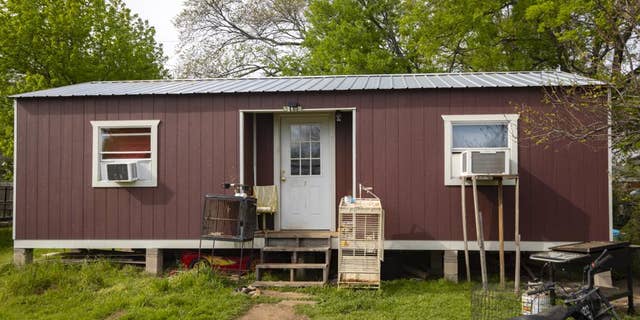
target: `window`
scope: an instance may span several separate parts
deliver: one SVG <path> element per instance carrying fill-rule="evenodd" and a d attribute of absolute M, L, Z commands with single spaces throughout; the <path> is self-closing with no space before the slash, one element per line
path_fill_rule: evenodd
<path fill-rule="evenodd" d="M 473 150 L 476 151 L 506 151 L 510 161 L 510 169 L 512 173 L 517 173 L 517 121 L 519 116 L 516 114 L 496 114 L 494 115 L 443 115 L 445 138 L 444 144 L 445 148 L 444 152 L 445 162 L 444 170 L 445 174 L 444 180 L 446 185 L 460 185 L 461 163 L 461 155 L 463 151 Z"/>
<path fill-rule="evenodd" d="M 159 120 L 131 120 L 129 121 L 90 121 L 93 128 L 93 162 L 92 187 L 157 187 L 157 131 Z"/>
<path fill-rule="evenodd" d="M 290 170 L 292 176 L 317 175 L 321 175 L 321 167 L 320 154 L 321 150 L 320 137 L 320 125 L 316 124 L 302 124 L 300 125 L 291 125 L 290 134 Z"/>

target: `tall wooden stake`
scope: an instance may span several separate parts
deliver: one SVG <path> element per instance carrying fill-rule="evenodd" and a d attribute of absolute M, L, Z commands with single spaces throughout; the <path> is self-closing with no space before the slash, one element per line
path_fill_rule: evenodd
<path fill-rule="evenodd" d="M 463 177 L 461 187 L 461 198 L 462 220 L 463 234 L 464 246 L 464 250 L 465 262 L 467 282 L 470 282 L 470 266 L 469 262 L 468 241 L 467 235 L 466 212 L 466 198 L 465 194 L 466 194 L 465 189 L 466 179 L 467 178 Z"/>
<path fill-rule="evenodd" d="M 498 213 L 499 235 L 499 257 L 500 279 L 500 288 L 504 289 L 505 285 L 505 271 L 504 248 L 504 233 L 503 210 L 503 182 L 501 177 L 498 181 Z"/>
<path fill-rule="evenodd" d="M 515 179 L 516 186 L 515 184 L 515 244 L 516 250 L 515 273 L 515 286 L 514 290 L 516 294 L 520 292 L 520 244 L 519 221 L 519 180 L 517 176 Z"/>
<path fill-rule="evenodd" d="M 484 247 L 483 231 L 481 214 L 479 211 L 478 205 L 477 182 L 477 178 L 472 176 L 472 182 L 474 202 L 474 206 L 476 227 L 477 240 L 479 249 L 480 256 L 482 284 L 483 288 L 485 291 L 488 289 L 488 285 L 486 265 L 486 259 Z"/>

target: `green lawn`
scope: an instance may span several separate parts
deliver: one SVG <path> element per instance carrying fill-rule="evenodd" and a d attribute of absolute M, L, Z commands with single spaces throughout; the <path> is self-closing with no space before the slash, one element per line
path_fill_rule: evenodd
<path fill-rule="evenodd" d="M 158 278 L 145 275 L 140 268 L 116 265 L 106 261 L 76 264 L 65 264 L 55 260 L 35 263 L 22 268 L 16 268 L 10 264 L 12 253 L 11 228 L 0 228 L 0 319 L 233 319 L 247 310 L 254 301 L 243 295 L 232 294 L 236 283 L 229 283 L 224 279 L 210 272 L 186 272 L 167 278 Z"/>
<path fill-rule="evenodd" d="M 275 301 L 263 298 L 255 299 L 233 293 L 236 283 L 227 280 L 211 272 L 181 272 L 174 276 L 158 278 L 145 275 L 140 268 L 116 265 L 105 261 L 75 264 L 65 264 L 55 260 L 38 262 L 22 268 L 16 268 L 10 264 L 12 251 L 11 228 L 0 228 L 0 319 L 184 319 L 235 319 L 256 303 Z M 313 319 L 469 319 L 471 312 L 471 284 L 455 284 L 440 280 L 429 281 L 398 280 L 383 282 L 382 290 L 353 290 L 330 287 L 306 289 L 302 291 L 313 294 L 317 304 L 299 306 L 297 310 Z"/>
<path fill-rule="evenodd" d="M 9 227 L 0 227 L 0 266 L 7 263 L 11 262 L 12 258 L 12 251 L 13 246 L 12 235 L 12 229 Z"/>
<path fill-rule="evenodd" d="M 369 320 L 390 319 L 470 319 L 470 286 L 466 284 L 454 284 L 443 280 L 433 281 L 396 280 L 384 283 L 381 291 L 339 289 L 330 287 L 312 290 L 318 299 L 318 304 L 314 306 L 301 306 L 298 310 L 314 319 L 365 319 Z"/>

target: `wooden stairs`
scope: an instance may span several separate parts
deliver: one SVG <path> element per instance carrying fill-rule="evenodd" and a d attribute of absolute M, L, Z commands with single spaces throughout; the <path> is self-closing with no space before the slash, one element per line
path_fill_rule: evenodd
<path fill-rule="evenodd" d="M 256 281 L 253 285 L 259 287 L 298 287 L 321 286 L 328 282 L 331 254 L 331 232 L 318 232 L 302 231 L 298 232 L 288 231 L 264 233 L 264 246 L 261 251 L 261 262 L 256 267 Z M 288 281 L 263 281 L 264 272 L 270 270 L 289 270 Z M 321 270 L 322 274 L 321 281 L 316 275 L 315 279 L 309 280 L 306 270 Z"/>

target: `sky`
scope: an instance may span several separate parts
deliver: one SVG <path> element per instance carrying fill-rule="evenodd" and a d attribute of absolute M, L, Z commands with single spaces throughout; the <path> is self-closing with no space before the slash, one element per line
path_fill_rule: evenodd
<path fill-rule="evenodd" d="M 178 43 L 178 33 L 172 22 L 174 18 L 182 9 L 184 0 L 124 0 L 127 7 L 134 13 L 138 14 L 143 20 L 147 20 L 150 25 L 154 27 L 156 31 L 155 38 L 157 42 L 162 44 L 164 53 L 169 59 L 166 63 L 166 67 L 172 71 L 177 62 L 177 57 L 175 53 L 175 49 Z"/>

